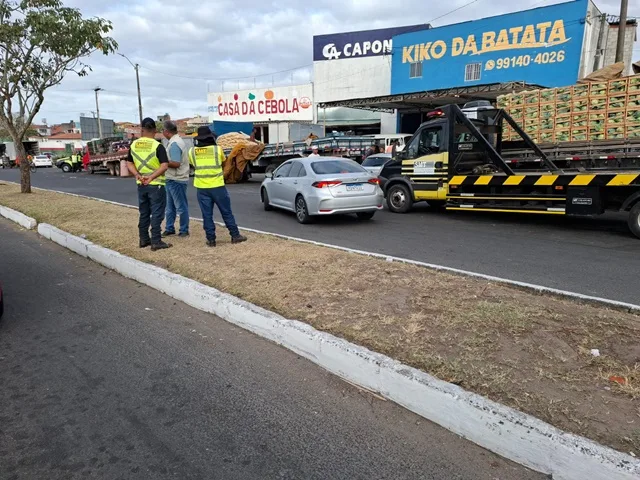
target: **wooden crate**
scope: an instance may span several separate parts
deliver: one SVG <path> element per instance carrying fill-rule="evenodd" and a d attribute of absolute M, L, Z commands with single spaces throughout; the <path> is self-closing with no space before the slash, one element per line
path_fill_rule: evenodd
<path fill-rule="evenodd" d="M 557 116 L 570 115 L 570 114 L 572 110 L 572 103 L 570 102 L 557 102 L 556 105 L 556 114 Z"/>
<path fill-rule="evenodd" d="M 502 109 L 508 110 L 511 105 L 511 95 L 499 95 L 496 100 L 496 104 L 497 108 Z"/>
<path fill-rule="evenodd" d="M 629 125 L 633 125 L 640 124 L 640 107 L 630 107 L 626 110 L 625 115 L 625 124 Z"/>
<path fill-rule="evenodd" d="M 573 100 L 571 107 L 571 112 L 574 114 L 584 113 L 585 115 L 588 111 L 589 107 L 589 100 L 587 99 L 581 99 L 577 100 Z"/>
<path fill-rule="evenodd" d="M 607 118 L 607 114 L 604 110 L 600 112 L 590 112 L 588 113 L 589 119 L 589 123 L 593 125 L 593 124 L 600 123 L 604 124 L 605 123 Z"/>
<path fill-rule="evenodd" d="M 524 101 L 525 105 L 531 106 L 532 105 L 539 105 L 540 101 L 540 90 L 532 90 L 534 91 L 530 91 L 524 92 Z"/>
<path fill-rule="evenodd" d="M 592 141 L 601 140 L 605 140 L 606 138 L 606 131 L 603 124 L 602 126 L 598 128 L 591 125 L 589 126 L 588 131 L 588 140 Z"/>
<path fill-rule="evenodd" d="M 625 94 L 618 94 L 608 97 L 607 111 L 622 111 L 626 110 L 628 101 L 628 94 L 624 93 Z"/>
<path fill-rule="evenodd" d="M 570 141 L 571 136 L 570 133 L 570 129 L 556 129 L 555 132 L 555 141 L 558 142 L 566 142 Z"/>
<path fill-rule="evenodd" d="M 571 141 L 587 141 L 588 139 L 588 128 L 584 127 L 576 128 L 578 127 L 574 128 L 571 128 L 570 132 L 571 136 Z"/>
<path fill-rule="evenodd" d="M 607 113 L 607 118 L 606 122 L 607 128 L 614 126 L 620 125 L 624 125 L 626 121 L 626 111 L 614 111 Z"/>
<path fill-rule="evenodd" d="M 627 125 L 625 131 L 625 136 L 630 139 L 635 139 L 640 138 L 640 124 L 636 125 Z"/>
<path fill-rule="evenodd" d="M 555 128 L 558 130 L 569 130 L 571 127 L 571 116 L 572 115 L 569 114 L 565 115 L 559 115 L 555 117 Z"/>
<path fill-rule="evenodd" d="M 616 96 L 622 94 L 627 94 L 628 88 L 629 83 L 628 78 L 619 79 L 611 80 L 608 83 L 608 94 L 611 98 L 611 96 Z"/>
<path fill-rule="evenodd" d="M 540 131 L 539 138 L 540 143 L 551 143 L 555 142 L 555 130 L 542 130 L 544 131 Z"/>
<path fill-rule="evenodd" d="M 534 105 L 529 105 L 525 106 L 524 112 L 524 116 L 525 120 L 528 119 L 539 119 L 540 117 L 540 109 L 538 104 Z"/>
<path fill-rule="evenodd" d="M 556 99 L 556 89 L 544 89 L 540 91 L 540 103 L 541 105 L 546 104 L 551 104 L 555 103 Z"/>
<path fill-rule="evenodd" d="M 607 97 L 600 97 L 602 98 L 594 97 L 590 97 L 589 100 L 589 111 L 606 111 L 607 105 Z"/>
<path fill-rule="evenodd" d="M 561 88 L 557 88 L 556 91 L 556 102 L 559 103 L 566 102 L 570 102 L 572 98 L 572 87 L 563 87 Z"/>
<path fill-rule="evenodd" d="M 554 130 L 555 128 L 555 117 L 548 117 L 546 118 L 542 118 L 539 120 L 540 128 L 541 131 L 545 131 Z"/>
<path fill-rule="evenodd" d="M 626 108 L 629 109 L 636 109 L 640 108 L 640 93 L 635 93 L 637 94 L 629 94 L 627 97 L 627 103 Z"/>
<path fill-rule="evenodd" d="M 626 129 L 624 125 L 620 125 L 615 127 L 607 126 L 606 131 L 606 139 L 609 140 L 620 139 L 624 139 L 626 135 Z"/>
<path fill-rule="evenodd" d="M 543 104 L 540 105 L 540 114 L 541 118 L 546 118 L 553 117 L 557 114 L 556 109 L 557 108 L 555 102 L 551 103 Z"/>
<path fill-rule="evenodd" d="M 590 91 L 589 84 L 582 84 L 580 85 L 574 85 L 571 89 L 571 96 L 574 101 L 579 99 L 588 98 Z"/>
<path fill-rule="evenodd" d="M 578 128 L 587 127 L 589 122 L 589 114 L 585 112 L 583 113 L 575 113 L 571 115 L 571 128 Z"/>
<path fill-rule="evenodd" d="M 629 94 L 640 93 L 640 75 L 633 75 L 635 76 L 628 77 L 628 92 Z"/>
<path fill-rule="evenodd" d="M 523 106 L 524 106 L 524 95 L 521 91 L 520 93 L 516 93 L 511 95 L 511 103 L 512 107 Z"/>
<path fill-rule="evenodd" d="M 608 82 L 594 82 L 589 84 L 590 88 L 589 97 L 606 97 L 608 93 Z"/>

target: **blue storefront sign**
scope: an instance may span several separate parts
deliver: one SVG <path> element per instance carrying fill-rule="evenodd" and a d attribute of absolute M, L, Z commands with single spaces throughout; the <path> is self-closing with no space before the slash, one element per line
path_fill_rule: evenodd
<path fill-rule="evenodd" d="M 314 36 L 313 41 L 313 56 L 314 61 L 321 61 L 342 59 L 347 58 L 368 57 L 389 54 L 392 52 L 392 37 L 401 34 L 409 32 L 421 31 L 431 27 L 427 24 L 371 30 Z"/>
<path fill-rule="evenodd" d="M 393 44 L 391 94 L 399 94 L 458 87 L 520 81 L 547 87 L 565 86 L 575 83 L 578 78 L 583 42 L 587 9 L 587 0 L 576 0 L 571 2 L 421 31 L 402 34 L 394 37 Z"/>

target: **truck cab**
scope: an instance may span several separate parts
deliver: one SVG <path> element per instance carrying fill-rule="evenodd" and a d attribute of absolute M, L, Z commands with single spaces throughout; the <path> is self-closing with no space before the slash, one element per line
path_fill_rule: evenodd
<path fill-rule="evenodd" d="M 575 168 L 559 168 L 503 109 L 483 110 L 479 119 L 471 119 L 456 105 L 449 105 L 431 113 L 431 120 L 421 125 L 404 150 L 384 166 L 380 174 L 381 185 L 390 211 L 396 213 L 407 213 L 415 202 L 425 201 L 434 206 L 453 210 L 506 212 L 528 214 L 594 216 L 609 211 L 629 212 L 628 225 L 633 234 L 640 238 L 640 167 L 633 151 L 604 168 L 595 163 Z M 512 165 L 502 157 L 502 128 L 506 122 L 522 139 L 522 143 L 539 161 L 536 166 L 514 172 Z"/>

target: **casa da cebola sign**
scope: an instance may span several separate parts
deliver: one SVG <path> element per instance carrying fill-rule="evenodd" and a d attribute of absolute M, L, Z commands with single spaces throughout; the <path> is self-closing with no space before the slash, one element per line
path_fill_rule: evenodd
<path fill-rule="evenodd" d="M 306 85 L 278 87 L 209 94 L 209 112 L 211 121 L 237 121 L 248 122 L 291 121 L 313 121 L 312 94 L 312 85 Z"/>

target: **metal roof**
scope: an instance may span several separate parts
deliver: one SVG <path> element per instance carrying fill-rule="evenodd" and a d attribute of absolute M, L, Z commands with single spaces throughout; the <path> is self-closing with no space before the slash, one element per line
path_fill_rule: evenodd
<path fill-rule="evenodd" d="M 428 109 L 454 103 L 458 104 L 473 100 L 494 100 L 500 95 L 527 90 L 539 89 L 543 87 L 522 82 L 509 82 L 505 83 L 472 86 L 394 95 L 346 100 L 330 102 L 318 103 L 319 108 L 346 107 L 392 113 L 396 110 L 402 111 Z"/>

